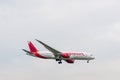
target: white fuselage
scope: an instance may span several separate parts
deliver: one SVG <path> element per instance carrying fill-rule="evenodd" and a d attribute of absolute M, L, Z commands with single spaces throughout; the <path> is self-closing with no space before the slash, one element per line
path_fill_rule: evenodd
<path fill-rule="evenodd" d="M 71 59 L 76 60 L 91 60 L 95 58 L 91 56 L 81 52 L 64 52 L 63 51 L 62 56 L 63 54 L 62 59 L 67 60 Z M 54 54 L 48 51 L 43 51 L 41 52 L 37 52 L 38 54 L 42 56 L 46 59 L 56 59 L 54 55 L 52 55 Z M 36 57 L 38 56 L 33 55 Z M 64 55 L 68 54 L 67 55 L 67 56 Z M 40 56 L 40 58 L 41 58 L 41 57 Z"/>

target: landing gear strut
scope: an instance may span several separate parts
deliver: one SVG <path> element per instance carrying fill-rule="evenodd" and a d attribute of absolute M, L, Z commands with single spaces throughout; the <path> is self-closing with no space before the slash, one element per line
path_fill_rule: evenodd
<path fill-rule="evenodd" d="M 89 60 L 87 60 L 87 63 L 89 63 Z"/>

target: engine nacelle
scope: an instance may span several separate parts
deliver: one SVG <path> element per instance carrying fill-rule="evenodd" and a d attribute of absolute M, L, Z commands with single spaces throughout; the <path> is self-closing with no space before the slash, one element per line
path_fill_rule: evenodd
<path fill-rule="evenodd" d="M 71 56 L 67 53 L 63 53 L 62 56 L 64 58 L 69 58 Z"/>

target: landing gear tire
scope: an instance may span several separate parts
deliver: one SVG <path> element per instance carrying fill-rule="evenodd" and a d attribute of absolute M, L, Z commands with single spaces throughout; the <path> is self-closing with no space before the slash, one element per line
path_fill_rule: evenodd
<path fill-rule="evenodd" d="M 59 59 L 56 59 L 56 61 L 59 61 Z"/>
<path fill-rule="evenodd" d="M 58 64 L 62 64 L 61 60 L 59 63 L 58 61 Z"/>

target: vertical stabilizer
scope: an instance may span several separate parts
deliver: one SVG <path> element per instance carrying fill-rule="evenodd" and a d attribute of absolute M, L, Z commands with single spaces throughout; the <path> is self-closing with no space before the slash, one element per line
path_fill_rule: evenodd
<path fill-rule="evenodd" d="M 35 47 L 31 41 L 29 41 L 28 44 L 30 51 L 31 52 L 37 52 L 38 51 L 36 47 Z"/>

